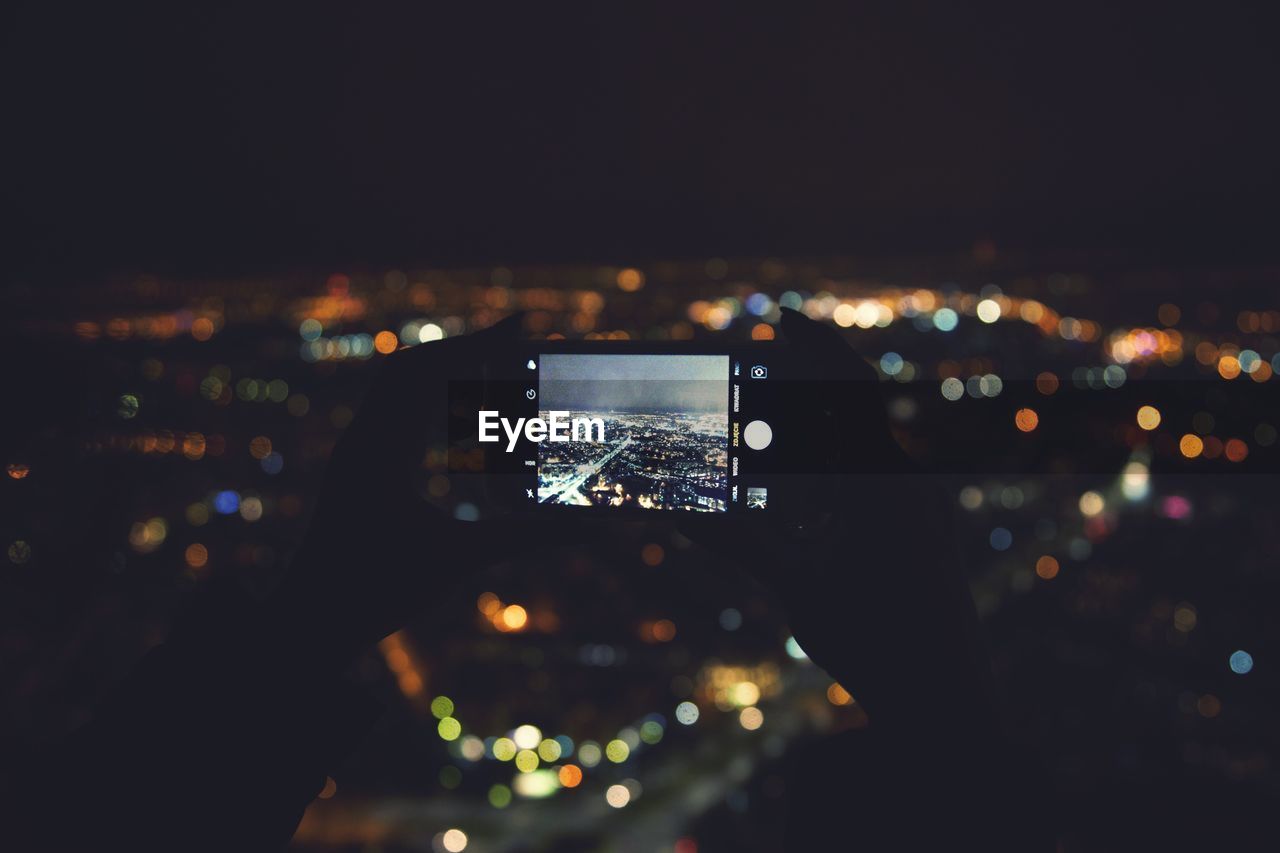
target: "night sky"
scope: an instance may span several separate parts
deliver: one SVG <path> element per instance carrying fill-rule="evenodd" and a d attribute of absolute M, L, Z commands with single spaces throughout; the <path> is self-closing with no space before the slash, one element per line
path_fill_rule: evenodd
<path fill-rule="evenodd" d="M 188 275 L 366 264 L 586 261 L 637 262 L 666 256 L 963 253 L 981 239 L 1008 250 L 1121 250 L 1215 262 L 1270 260 L 1279 177 L 1274 22 L 1244 4 L 976 4 L 950 2 L 749 6 L 725 3 L 419 4 L 400 9 L 357 3 L 255 4 L 244 8 L 94 4 L 79 10 L 28 1 L 3 16 L 6 277 L 42 280 L 143 270 Z"/>

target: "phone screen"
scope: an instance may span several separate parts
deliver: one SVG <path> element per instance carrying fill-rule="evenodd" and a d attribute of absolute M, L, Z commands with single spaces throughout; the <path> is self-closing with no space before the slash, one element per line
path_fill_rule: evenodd
<path fill-rule="evenodd" d="M 781 347 L 745 346 L 722 351 L 631 343 L 625 346 L 552 343 L 528 346 L 504 371 L 491 396 L 502 401 L 503 412 L 515 412 L 499 421 L 496 412 L 480 424 L 481 441 L 489 443 L 489 471 L 503 474 L 492 481 L 508 505 L 514 497 L 525 507 L 571 507 L 623 512 L 631 510 L 718 513 L 769 509 L 779 441 L 778 397 L 770 386 L 770 368 L 782 366 Z"/>
<path fill-rule="evenodd" d="M 568 420 L 569 441 L 559 441 L 559 429 L 537 444 L 537 501 L 541 503 L 604 507 L 634 506 L 638 509 L 725 512 L 729 504 L 730 356 L 697 354 L 603 354 L 563 353 L 543 355 L 537 366 L 539 415 L 546 422 Z"/>

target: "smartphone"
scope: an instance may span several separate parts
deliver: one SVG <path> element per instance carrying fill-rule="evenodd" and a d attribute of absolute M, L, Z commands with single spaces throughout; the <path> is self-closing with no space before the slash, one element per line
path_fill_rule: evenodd
<path fill-rule="evenodd" d="M 800 480 L 822 467 L 822 447 L 805 434 L 805 417 L 816 408 L 804 397 L 810 385 L 785 344 L 765 342 L 720 347 L 676 343 L 543 341 L 518 344 L 485 367 L 485 387 L 472 438 L 483 453 L 489 499 L 511 511 L 568 512 L 612 515 L 681 512 L 727 515 L 800 511 L 811 507 L 812 495 L 804 495 Z"/>

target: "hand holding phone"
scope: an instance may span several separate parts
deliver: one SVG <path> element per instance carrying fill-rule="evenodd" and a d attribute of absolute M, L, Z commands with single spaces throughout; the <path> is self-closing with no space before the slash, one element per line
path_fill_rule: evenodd
<path fill-rule="evenodd" d="M 793 312 L 784 312 L 782 330 L 796 358 L 808 362 L 815 377 L 834 391 L 800 417 L 803 428 L 828 447 L 829 473 L 807 480 L 815 491 L 814 512 L 808 516 L 775 517 L 746 515 L 721 525 L 700 515 L 682 518 L 680 530 L 699 544 L 747 569 L 777 596 L 787 610 L 794 636 L 806 653 L 849 690 L 870 715 L 872 725 L 896 743 L 927 751 L 953 750 L 957 743 L 984 743 L 996 726 L 989 666 L 952 529 L 950 507 L 944 488 L 912 463 L 891 436 L 874 370 L 832 329 Z"/>
<path fill-rule="evenodd" d="M 483 451 L 490 498 L 517 513 L 568 513 L 614 517 L 657 512 L 690 513 L 720 517 L 744 514 L 803 517 L 820 509 L 822 489 L 814 483 L 831 475 L 842 452 L 838 440 L 842 418 L 877 420 L 876 412 L 835 411 L 831 402 L 842 395 L 846 379 L 798 355 L 784 343 L 721 344 L 545 341 L 522 344 L 487 366 L 484 399 L 468 437 Z"/>
<path fill-rule="evenodd" d="M 428 476 L 422 465 L 429 448 L 446 448 L 450 382 L 479 382 L 486 357 L 510 347 L 519 336 L 521 317 L 516 314 L 481 332 L 397 351 L 383 362 L 355 417 L 332 452 L 319 499 L 308 530 L 285 579 L 268 602 L 268 609 L 288 641 L 302 644 L 310 654 L 339 660 L 400 627 L 408 618 L 445 593 L 471 567 L 495 561 L 515 549 L 523 548 L 527 538 L 506 530 L 519 519 L 463 520 L 424 499 L 421 484 Z"/>

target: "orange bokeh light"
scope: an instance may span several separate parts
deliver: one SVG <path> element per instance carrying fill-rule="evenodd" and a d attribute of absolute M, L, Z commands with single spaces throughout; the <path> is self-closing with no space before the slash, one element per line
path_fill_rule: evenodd
<path fill-rule="evenodd" d="M 620 289 L 627 292 L 633 292 L 642 288 L 644 284 L 644 275 L 639 270 L 632 268 L 627 268 L 618 272 L 616 279 L 617 284 Z"/>
<path fill-rule="evenodd" d="M 1225 444 L 1224 453 L 1228 460 L 1232 462 L 1242 462 L 1248 455 L 1248 448 L 1245 442 L 1237 438 L 1230 438 Z"/>
<path fill-rule="evenodd" d="M 192 568 L 202 568 L 208 563 L 208 553 L 207 548 L 203 545 L 198 543 L 194 543 L 185 548 L 184 558 L 188 566 Z"/>
<path fill-rule="evenodd" d="M 1144 405 L 1139 408 L 1136 415 L 1136 419 L 1140 428 L 1148 431 L 1156 429 L 1159 425 L 1161 421 L 1161 413 L 1154 406 Z"/>
<path fill-rule="evenodd" d="M 829 702 L 834 705 L 841 706 L 845 706 L 853 704 L 854 700 L 850 693 L 838 683 L 834 682 L 827 688 L 826 695 Z"/>
<path fill-rule="evenodd" d="M 249 449 L 250 455 L 255 459 L 261 460 L 271 454 L 272 450 L 272 443 L 269 437 L 259 435 L 250 440 Z"/>
<path fill-rule="evenodd" d="M 1058 575 L 1060 568 L 1059 560 L 1049 555 L 1043 555 L 1036 562 L 1035 569 L 1037 576 L 1044 580 L 1050 580 Z"/>
<path fill-rule="evenodd" d="M 381 354 L 389 354 L 395 351 L 398 346 L 398 340 L 396 334 L 388 330 L 384 330 L 377 333 L 374 339 L 374 347 L 377 352 Z"/>
<path fill-rule="evenodd" d="M 513 604 L 506 607 L 501 610 L 499 618 L 506 630 L 514 631 L 518 631 L 526 626 L 528 619 L 528 614 L 524 607 L 517 604 Z"/>
<path fill-rule="evenodd" d="M 676 632 L 676 627 L 672 621 L 667 619 L 662 619 L 655 622 L 652 627 L 652 635 L 655 640 L 659 642 L 668 642 L 675 638 Z"/>
<path fill-rule="evenodd" d="M 402 692 L 407 696 L 416 696 L 422 694 L 424 687 L 423 680 L 419 674 L 411 670 L 399 673 L 398 684 Z"/>

